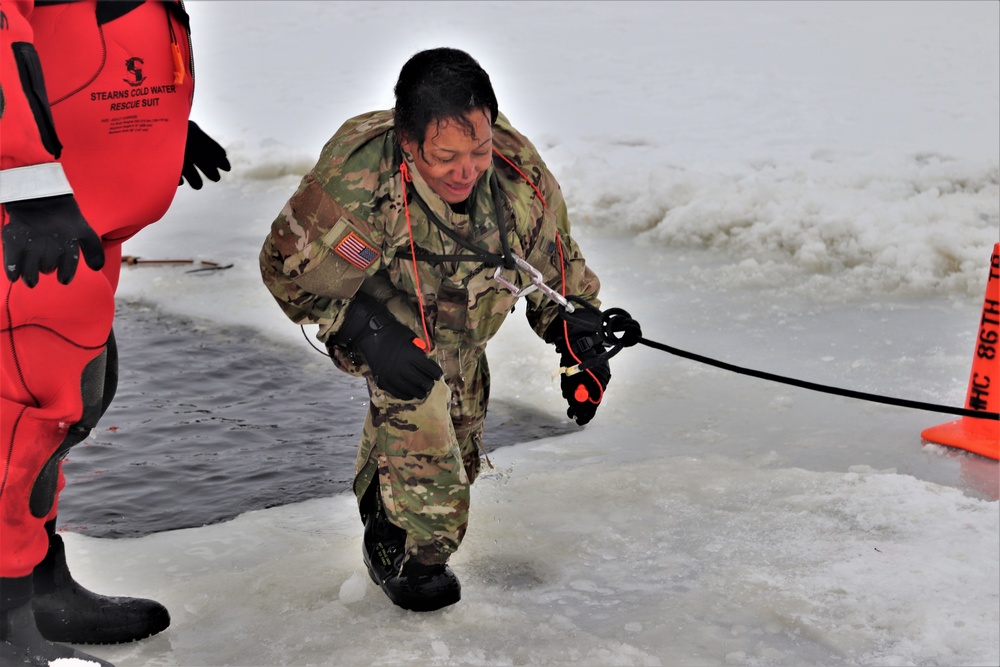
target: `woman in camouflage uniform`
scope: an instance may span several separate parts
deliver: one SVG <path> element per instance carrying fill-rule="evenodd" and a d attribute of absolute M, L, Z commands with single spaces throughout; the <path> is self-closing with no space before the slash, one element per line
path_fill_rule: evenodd
<path fill-rule="evenodd" d="M 338 369 L 367 379 L 371 402 L 360 443 L 354 486 L 365 526 L 364 555 L 371 577 L 398 606 L 418 611 L 434 610 L 458 601 L 461 587 L 446 561 L 460 544 L 468 523 L 469 489 L 478 472 L 490 380 L 485 348 L 519 298 L 495 277 L 522 287 L 531 283 L 515 263 L 515 255 L 539 270 L 547 287 L 597 307 L 599 283 L 571 236 L 567 210 L 560 188 L 531 143 L 500 114 L 488 75 L 470 55 L 451 48 L 416 53 L 400 70 L 394 110 L 370 112 L 347 121 L 324 147 L 318 162 L 275 220 L 260 255 L 263 280 L 287 316 L 298 324 L 315 324 Z M 530 326 L 561 353 L 563 366 L 593 359 L 603 353 L 595 321 L 581 328 L 579 318 L 563 320 L 561 307 L 536 290 L 525 296 Z M 570 415 L 581 425 L 592 419 L 611 374 L 606 360 L 600 360 L 588 371 L 562 377 Z"/>

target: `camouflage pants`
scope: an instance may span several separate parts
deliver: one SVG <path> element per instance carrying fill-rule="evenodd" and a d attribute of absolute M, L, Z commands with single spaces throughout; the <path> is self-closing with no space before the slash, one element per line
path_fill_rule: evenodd
<path fill-rule="evenodd" d="M 485 354 L 480 354 L 459 373 L 447 376 L 437 382 L 424 400 L 402 401 L 382 392 L 368 376 L 370 407 L 359 446 L 354 489 L 359 500 L 376 476 L 389 520 L 407 532 L 407 556 L 426 563 L 445 562 L 461 543 L 468 524 L 471 484 L 479 473 L 484 421 L 488 402 L 490 376 Z"/>

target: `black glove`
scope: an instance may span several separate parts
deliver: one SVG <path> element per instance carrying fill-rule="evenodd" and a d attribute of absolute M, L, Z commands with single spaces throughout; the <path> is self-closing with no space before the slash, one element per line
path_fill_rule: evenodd
<path fill-rule="evenodd" d="M 435 381 L 442 376 L 443 370 L 423 351 L 423 342 L 408 328 L 395 319 L 387 309 L 373 297 L 359 292 L 353 299 L 347 310 L 344 324 L 331 341 L 335 344 L 362 355 L 370 368 L 377 386 L 397 398 L 403 400 L 423 399 L 428 395 Z"/>
<path fill-rule="evenodd" d="M 57 280 L 64 285 L 69 283 L 75 275 L 81 249 L 87 266 L 96 271 L 103 267 L 105 258 L 101 240 L 85 219 L 72 195 L 66 194 L 57 196 L 4 203 L 10 219 L 2 230 L 3 257 L 5 273 L 12 283 L 21 278 L 30 289 L 38 283 L 39 273 L 57 272 Z"/>
<path fill-rule="evenodd" d="M 578 308 L 564 319 L 556 320 L 551 326 L 545 338 L 554 344 L 561 356 L 560 365 L 567 368 L 592 360 L 604 353 L 605 348 L 598 333 L 601 320 L 597 313 Z M 561 376 L 561 393 L 570 405 L 566 414 L 580 425 L 588 423 L 595 415 L 611 376 L 610 367 L 606 358 L 589 368 L 567 376 L 564 372 Z"/>
<path fill-rule="evenodd" d="M 189 121 L 180 185 L 187 179 L 189 185 L 196 190 L 201 189 L 203 182 L 198 170 L 200 169 L 208 179 L 216 183 L 221 179 L 220 169 L 228 172 L 231 167 L 224 148 L 200 129 L 193 121 Z"/>

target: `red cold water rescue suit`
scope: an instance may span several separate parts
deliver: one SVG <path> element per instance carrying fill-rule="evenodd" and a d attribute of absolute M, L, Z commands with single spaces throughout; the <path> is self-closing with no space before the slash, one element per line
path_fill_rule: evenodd
<path fill-rule="evenodd" d="M 0 612 L 12 609 L 27 596 L 39 617 L 39 566 L 63 545 L 54 531 L 59 492 L 64 484 L 60 463 L 70 447 L 85 439 L 113 398 L 117 380 L 117 357 L 112 326 L 123 242 L 165 214 L 184 175 L 194 188 L 202 187 L 199 175 L 189 172 L 193 141 L 215 151 L 213 166 L 228 170 L 224 151 L 189 121 L 194 85 L 188 18 L 181 2 L 55 2 L 0 0 L 0 139 L 0 176 L 5 273 L 0 278 L 0 389 Z M 100 635 L 92 642 L 72 634 L 51 638 L 39 620 L 39 629 L 52 642 L 105 643 L 141 637 Z M 219 180 L 215 170 L 207 178 Z"/>

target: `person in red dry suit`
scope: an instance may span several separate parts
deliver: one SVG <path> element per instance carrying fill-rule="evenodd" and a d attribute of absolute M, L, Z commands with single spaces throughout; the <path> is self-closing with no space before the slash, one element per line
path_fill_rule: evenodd
<path fill-rule="evenodd" d="M 0 191 L 4 276 L 0 278 L 0 545 L 0 664 L 44 664 L 61 657 L 77 657 L 107 664 L 64 644 L 117 643 L 137 640 L 164 630 L 170 621 L 167 609 L 153 600 L 98 595 L 80 586 L 68 572 L 62 539 L 55 531 L 59 492 L 65 484 L 60 465 L 69 448 L 86 438 L 113 398 L 117 382 L 117 355 L 112 326 L 123 241 L 163 216 L 184 179 L 197 190 L 202 184 L 201 173 L 215 182 L 230 168 L 224 149 L 189 120 L 194 86 L 188 17 L 181 2 L 26 1 L 0 0 Z"/>

